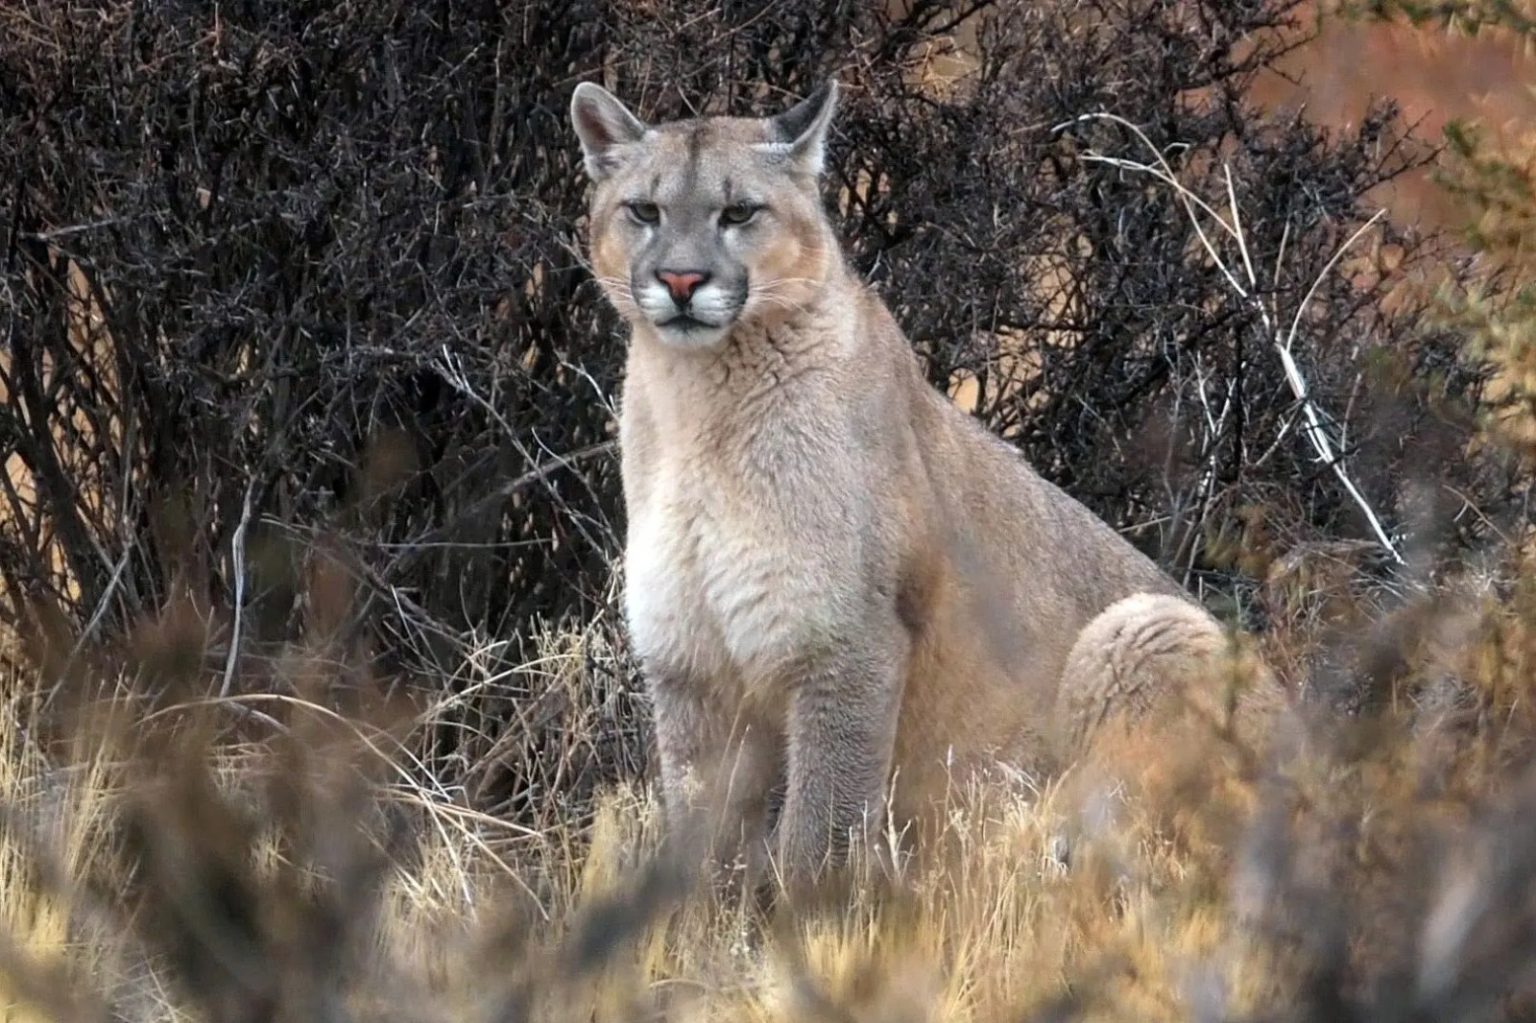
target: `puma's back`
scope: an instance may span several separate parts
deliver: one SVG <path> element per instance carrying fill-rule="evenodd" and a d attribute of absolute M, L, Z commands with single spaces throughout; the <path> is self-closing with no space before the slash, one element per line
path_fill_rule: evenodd
<path fill-rule="evenodd" d="M 835 86 L 772 119 L 706 118 L 647 127 L 604 90 L 583 84 L 571 108 L 593 180 L 589 246 L 597 279 L 631 328 L 620 428 L 627 513 L 626 614 L 655 705 L 663 780 L 671 808 L 681 811 L 704 792 L 750 823 L 762 823 L 769 791 L 783 787 L 778 846 L 790 870 L 811 870 L 888 798 L 898 815 L 916 816 L 955 776 L 1000 762 L 1044 770 L 1080 745 L 1114 707 L 1138 708 L 1158 689 L 1183 684 L 1218 647 L 1222 633 L 1154 564 L 929 385 L 907 340 L 881 301 L 847 269 L 817 191 Z"/>

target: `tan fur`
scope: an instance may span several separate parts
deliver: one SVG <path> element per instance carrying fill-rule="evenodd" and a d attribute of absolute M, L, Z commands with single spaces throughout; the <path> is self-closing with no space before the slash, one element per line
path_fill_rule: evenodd
<path fill-rule="evenodd" d="M 628 524 L 626 612 L 654 701 L 664 789 L 672 811 L 723 790 L 751 834 L 762 834 L 774 787 L 783 789 L 776 847 L 787 871 L 812 874 L 888 802 L 900 820 L 918 819 L 947 786 L 1000 761 L 1045 773 L 1084 747 L 1111 712 L 1141 713 L 1164 691 L 1191 684 L 1226 641 L 1221 627 L 1154 564 L 927 384 L 909 343 L 880 300 L 849 273 L 818 197 L 816 176 L 834 91 L 775 120 L 706 119 L 646 128 L 599 88 L 579 88 L 572 113 L 595 175 L 590 244 L 596 275 L 632 328 L 620 424 Z M 637 304 L 655 261 L 680 260 L 679 251 L 747 282 L 744 302 L 716 337 L 675 336 Z M 725 226 L 711 213 L 730 202 L 729 190 L 763 201 L 754 234 Z M 637 198 L 658 204 L 659 223 L 643 225 L 622 205 Z"/>

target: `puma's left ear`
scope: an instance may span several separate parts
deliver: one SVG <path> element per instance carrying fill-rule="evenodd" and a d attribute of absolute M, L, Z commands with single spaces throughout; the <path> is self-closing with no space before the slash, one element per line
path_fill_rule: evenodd
<path fill-rule="evenodd" d="M 789 110 L 770 120 L 779 141 L 772 148 L 787 152 L 793 162 L 803 171 L 814 176 L 820 175 L 824 168 L 827 133 L 836 108 L 839 89 L 836 79 L 828 79 L 819 89 Z"/>

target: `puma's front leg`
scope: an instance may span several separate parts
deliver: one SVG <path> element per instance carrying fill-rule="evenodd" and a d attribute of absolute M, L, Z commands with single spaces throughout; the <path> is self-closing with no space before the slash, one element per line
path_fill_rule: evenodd
<path fill-rule="evenodd" d="M 781 867 L 792 887 L 804 886 L 829 867 L 836 867 L 846 855 L 850 834 L 864 832 L 870 816 L 881 813 L 891 765 L 907 656 L 908 639 L 898 627 L 884 632 L 880 639 L 821 656 L 795 674 L 789 696 L 787 791 L 776 838 Z"/>
<path fill-rule="evenodd" d="M 707 841 L 713 859 L 730 859 L 740 845 L 750 846 L 765 840 L 768 797 L 780 769 L 780 737 L 767 723 L 739 708 L 733 711 L 711 697 L 699 679 L 680 673 L 648 668 L 647 677 L 652 698 L 665 813 L 669 832 L 683 841 Z"/>

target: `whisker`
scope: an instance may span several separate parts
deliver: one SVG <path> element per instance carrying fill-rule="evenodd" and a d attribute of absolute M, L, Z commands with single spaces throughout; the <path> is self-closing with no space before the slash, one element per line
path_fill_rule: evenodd
<path fill-rule="evenodd" d="M 759 283 L 755 282 L 749 286 L 749 291 L 757 289 L 768 290 L 799 284 L 816 284 L 815 279 L 801 277 L 781 278 Z"/>
<path fill-rule="evenodd" d="M 793 302 L 780 298 L 772 296 L 763 296 L 760 301 L 759 305 L 766 305 L 773 308 L 783 309 L 796 312 L 805 312 L 806 308 L 805 304 Z"/>

